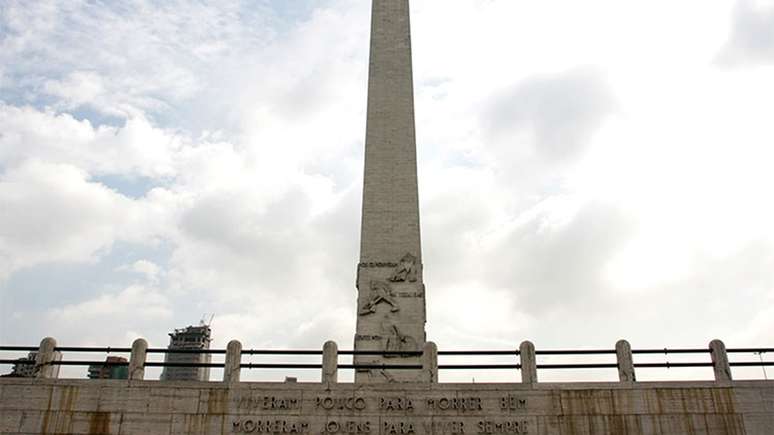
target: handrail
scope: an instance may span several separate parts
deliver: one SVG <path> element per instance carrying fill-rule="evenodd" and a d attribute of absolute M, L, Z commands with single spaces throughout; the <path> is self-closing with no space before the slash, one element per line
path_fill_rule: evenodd
<path fill-rule="evenodd" d="M 258 355 L 322 355 L 322 350 L 302 349 L 243 349 L 241 354 Z M 611 349 L 544 349 L 535 351 L 535 355 L 588 355 L 615 354 L 617 350 Z M 519 356 L 519 350 L 439 350 L 437 354 L 441 356 L 464 355 L 478 355 L 485 356 L 508 355 Z M 96 353 L 130 353 L 132 348 L 116 347 L 94 347 L 58 346 L 53 350 L 63 352 Z M 658 349 L 652 348 L 650 349 L 631 349 L 632 354 L 696 354 L 709 353 L 710 349 L 702 348 L 668 348 Z M 399 355 L 422 356 L 422 351 L 376 351 L 354 350 L 338 350 L 339 355 Z M 149 348 L 146 353 L 176 353 L 225 354 L 227 349 L 183 349 Z M 774 348 L 730 348 L 725 351 L 728 353 L 774 353 Z M 0 351 L 38 351 L 38 346 L 0 346 Z"/>
<path fill-rule="evenodd" d="M 242 369 L 305 369 L 322 370 L 324 374 L 329 368 L 363 370 L 463 370 L 521 370 L 523 382 L 537 382 L 536 370 L 552 370 L 617 369 L 621 380 L 634 381 L 634 369 L 671 368 L 695 368 L 712 367 L 717 380 L 731 380 L 730 367 L 758 367 L 765 368 L 774 366 L 774 361 L 764 361 L 762 355 L 766 353 L 774 353 L 774 348 L 766 347 L 725 348 L 722 342 L 715 340 L 706 348 L 655 348 L 631 349 L 627 342 L 619 341 L 614 349 L 535 349 L 531 343 L 525 342 L 517 349 L 481 350 L 437 350 L 434 344 L 421 350 L 404 351 L 358 350 L 333 350 L 331 354 L 327 346 L 320 350 L 310 349 L 241 349 L 241 343 L 237 350 L 233 350 L 230 343 L 228 349 L 183 349 L 149 348 L 144 340 L 136 340 L 132 347 L 66 346 L 56 346 L 55 340 L 47 338 L 38 346 L 0 346 L 0 352 L 44 352 L 44 356 L 33 359 L 0 359 L 0 364 L 35 365 L 35 371 L 45 371 L 46 367 L 57 366 L 129 367 L 130 372 L 139 370 L 140 375 L 130 376 L 130 379 L 142 379 L 145 367 L 169 367 L 220 368 L 227 372 Z M 161 354 L 225 355 L 225 362 L 186 361 L 145 361 L 148 353 Z M 62 360 L 61 352 L 84 353 L 130 353 L 130 361 Z M 456 363 L 438 364 L 437 357 L 455 356 L 497 356 L 516 357 L 512 363 L 505 361 L 501 363 Z M 633 355 L 690 355 L 710 355 L 712 361 L 664 361 L 654 362 L 634 361 Z M 240 359 L 245 355 L 256 356 L 305 356 L 322 357 L 322 362 L 244 362 Z M 615 361 L 583 362 L 538 361 L 536 357 L 571 356 L 584 356 L 615 355 Z M 368 361 L 360 360 L 358 356 L 395 357 L 405 357 L 418 358 L 420 363 L 390 363 L 386 360 Z M 728 354 L 740 354 L 744 353 L 757 354 L 761 361 L 728 361 Z M 341 355 L 353 356 L 353 364 L 339 364 L 338 360 Z M 47 374 L 41 377 L 51 377 Z"/>

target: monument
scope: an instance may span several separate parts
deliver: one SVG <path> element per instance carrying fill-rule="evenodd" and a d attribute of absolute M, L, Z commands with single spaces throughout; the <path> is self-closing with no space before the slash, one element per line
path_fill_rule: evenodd
<path fill-rule="evenodd" d="M 354 343 L 355 350 L 391 351 L 395 355 L 356 357 L 356 363 L 391 364 L 397 361 L 408 364 L 419 364 L 418 357 L 398 353 L 402 351 L 418 352 L 424 347 L 426 314 L 421 256 L 411 47 L 409 9 L 409 0 L 373 1 L 372 13 L 366 132 L 360 256 L 357 272 L 358 305 L 356 333 Z M 356 370 L 355 382 L 399 382 L 427 380 L 427 376 L 417 370 Z"/>
<path fill-rule="evenodd" d="M 107 348 L 108 353 L 129 353 L 128 380 L 58 379 L 58 362 L 84 363 L 61 358 L 60 352 L 101 351 L 105 349 L 58 347 L 54 338 L 46 338 L 34 349 L 33 378 L 0 377 L 0 434 L 117 434 L 121 435 L 226 434 L 302 434 L 417 435 L 421 434 L 646 435 L 767 435 L 774 433 L 774 381 L 733 381 L 731 368 L 746 364 L 730 362 L 727 355 L 752 349 L 728 349 L 717 339 L 704 349 L 681 349 L 676 352 L 701 354 L 707 360 L 692 366 L 711 368 L 715 380 L 683 382 L 641 382 L 636 379 L 635 368 L 671 366 L 637 361 L 629 343 L 621 339 L 613 349 L 563 352 L 569 355 L 607 355 L 616 362 L 586 365 L 618 371 L 618 382 L 547 383 L 538 381 L 538 369 L 561 368 L 539 360 L 541 353 L 527 340 L 511 350 L 469 352 L 473 354 L 511 355 L 512 364 L 476 368 L 509 369 L 521 382 L 493 383 L 439 383 L 436 371 L 455 367 L 438 365 L 436 346 L 425 337 L 425 298 L 419 221 L 408 0 L 373 0 L 360 258 L 357 268 L 357 322 L 352 364 L 340 364 L 337 344 L 327 341 L 321 351 L 243 350 L 241 343 L 233 339 L 226 349 L 208 349 L 209 331 L 197 331 L 195 357 L 184 363 L 170 357 L 163 363 L 147 359 L 148 354 L 164 353 L 164 349 L 150 348 L 144 339 L 136 339 L 131 349 Z M 256 356 L 283 354 L 322 355 L 322 363 L 300 366 L 321 370 L 320 382 L 241 382 L 242 369 L 300 368 L 294 364 L 254 363 Z M 145 380 L 146 367 L 170 367 L 170 362 L 191 370 L 223 369 L 222 382 L 169 380 Z M 338 382 L 340 368 L 355 369 L 355 382 Z M 223 364 L 210 362 L 209 355 L 225 354 Z M 648 349 L 639 354 L 667 353 L 667 349 Z M 555 350 L 542 353 L 555 356 L 563 353 Z M 569 364 L 569 368 L 584 368 L 582 364 Z M 241 357 L 244 353 L 251 355 L 249 363 Z"/>

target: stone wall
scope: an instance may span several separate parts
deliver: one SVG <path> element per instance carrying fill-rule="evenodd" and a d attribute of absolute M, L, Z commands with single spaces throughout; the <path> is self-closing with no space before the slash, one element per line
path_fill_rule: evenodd
<path fill-rule="evenodd" d="M 739 434 L 770 435 L 774 433 L 774 381 L 633 383 L 509 384 L 435 384 L 237 383 L 229 386 L 225 383 L 2 378 L 0 382 L 0 434 L 239 434 L 243 433 L 356 434 L 532 434 L 549 435 L 634 434 Z"/>

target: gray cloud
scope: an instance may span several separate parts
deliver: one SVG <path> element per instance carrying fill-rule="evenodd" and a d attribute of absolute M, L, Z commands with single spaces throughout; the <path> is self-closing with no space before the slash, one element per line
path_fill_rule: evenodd
<path fill-rule="evenodd" d="M 512 289 L 517 296 L 522 307 L 532 313 L 539 313 L 596 299 L 607 287 L 604 281 L 604 268 L 631 236 L 635 227 L 633 219 L 611 204 L 591 202 L 583 205 L 569 222 L 557 225 L 546 225 L 546 216 L 536 215 L 533 219 L 518 227 L 505 237 L 497 247 L 491 275 L 498 286 Z"/>
<path fill-rule="evenodd" d="M 600 74 L 592 69 L 575 69 L 556 74 L 534 76 L 501 91 L 491 99 L 490 106 L 485 110 L 483 123 L 493 144 L 506 148 L 532 146 L 541 160 L 551 163 L 572 161 L 581 155 L 588 144 L 593 133 L 616 106 L 611 91 Z"/>
<path fill-rule="evenodd" d="M 753 65 L 774 63 L 774 6 L 755 5 L 752 0 L 738 0 L 734 10 L 731 32 L 728 41 L 716 60 L 719 64 L 728 66 L 739 65 Z"/>

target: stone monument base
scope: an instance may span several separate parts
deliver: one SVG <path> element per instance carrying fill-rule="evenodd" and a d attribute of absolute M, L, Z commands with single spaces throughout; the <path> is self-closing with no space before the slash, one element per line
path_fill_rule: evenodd
<path fill-rule="evenodd" d="M 113 434 L 128 435 L 189 434 L 448 434 L 633 435 L 729 434 L 770 435 L 774 432 L 774 381 L 619 383 L 517 384 L 433 384 L 253 383 L 245 382 L 229 386 L 224 383 L 0 378 L 0 434 Z"/>

